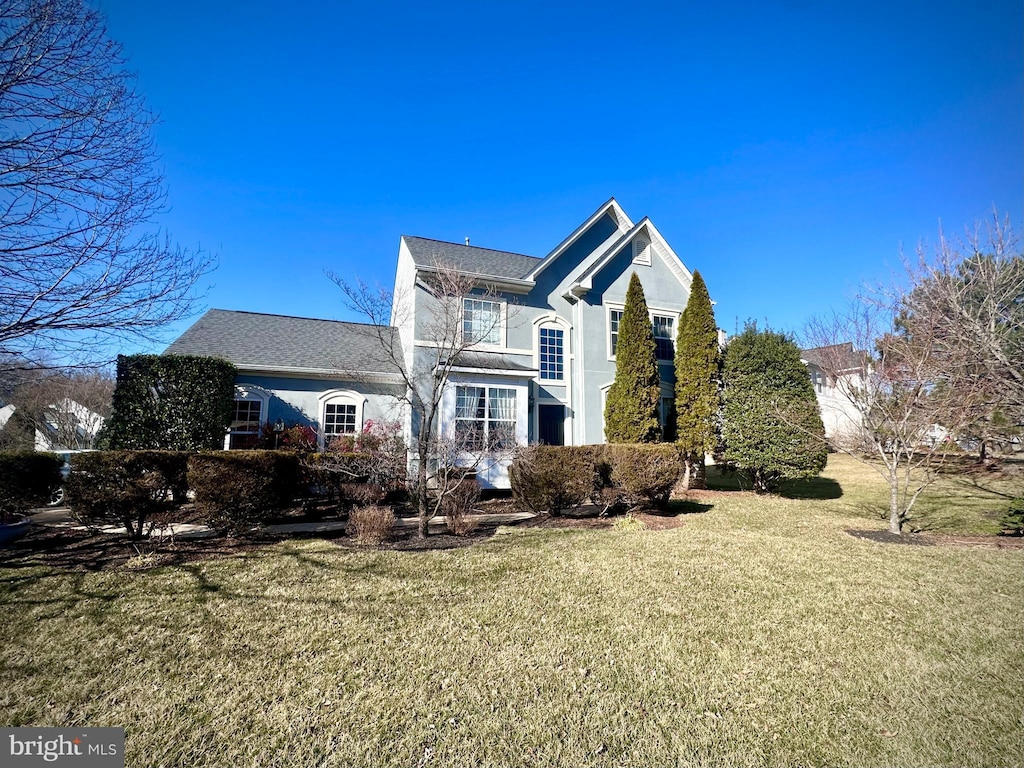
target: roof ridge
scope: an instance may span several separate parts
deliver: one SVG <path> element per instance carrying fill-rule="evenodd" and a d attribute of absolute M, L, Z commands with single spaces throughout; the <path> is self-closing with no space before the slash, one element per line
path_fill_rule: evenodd
<path fill-rule="evenodd" d="M 376 327 L 376 324 L 364 322 L 300 316 L 277 313 L 261 312 L 246 310 L 238 310 L 218 308 L 212 308 L 207 312 L 221 312 L 235 314 L 242 314 L 289 319 L 304 320 L 318 322 L 324 322 L 360 326 Z M 384 327 L 394 327 L 389 325 Z"/>

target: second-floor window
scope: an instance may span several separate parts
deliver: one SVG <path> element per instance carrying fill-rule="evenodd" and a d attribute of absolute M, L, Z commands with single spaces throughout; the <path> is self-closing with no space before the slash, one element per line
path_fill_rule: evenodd
<path fill-rule="evenodd" d="M 539 362 L 540 378 L 546 380 L 562 380 L 564 376 L 564 333 L 562 329 L 550 326 L 542 326 L 539 330 Z"/>
<path fill-rule="evenodd" d="M 670 361 L 674 359 L 675 322 L 677 318 L 673 315 L 651 314 L 651 320 L 656 349 L 656 358 L 661 361 Z M 609 309 L 609 331 L 611 356 L 615 358 L 619 334 L 619 329 L 623 315 L 623 309 Z"/>
<path fill-rule="evenodd" d="M 501 306 L 499 302 L 477 299 L 465 298 L 463 312 L 463 338 L 466 343 L 496 345 L 500 344 L 501 334 Z"/>
<path fill-rule="evenodd" d="M 656 348 L 656 356 L 658 360 L 674 360 L 674 327 L 675 317 L 655 314 L 652 317 L 653 330 Z"/>
<path fill-rule="evenodd" d="M 609 312 L 609 319 L 610 341 L 611 355 L 614 357 L 616 353 L 619 331 L 619 327 L 623 314 L 623 310 L 611 309 Z"/>

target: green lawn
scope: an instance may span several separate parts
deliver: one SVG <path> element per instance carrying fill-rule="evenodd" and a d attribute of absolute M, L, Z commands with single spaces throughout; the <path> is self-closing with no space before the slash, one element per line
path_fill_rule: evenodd
<path fill-rule="evenodd" d="M 685 517 L 682 527 L 665 531 L 505 529 L 484 544 L 457 550 L 414 553 L 357 551 L 319 540 L 293 541 L 237 557 L 147 571 L 71 573 L 44 568 L 0 569 L 0 707 L 5 725 L 125 726 L 129 766 L 624 765 L 1019 766 L 1024 758 L 1024 550 L 883 544 L 851 537 L 845 528 L 883 528 L 884 487 L 847 459 L 833 459 L 824 480 L 789 488 L 790 499 L 721 492 L 703 500 L 711 509 Z M 930 515 L 955 514 L 982 530 L 991 499 L 942 500 L 939 488 L 926 501 Z"/>

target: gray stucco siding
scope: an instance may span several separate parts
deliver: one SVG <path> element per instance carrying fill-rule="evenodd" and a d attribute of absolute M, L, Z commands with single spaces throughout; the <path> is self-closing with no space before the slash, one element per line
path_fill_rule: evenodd
<path fill-rule="evenodd" d="M 678 315 L 685 309 L 689 294 L 672 271 L 657 256 L 653 256 L 651 266 L 632 264 L 632 246 L 627 243 L 594 278 L 594 287 L 581 301 L 582 332 L 578 335 L 581 340 L 583 375 L 583 438 L 586 443 L 604 443 L 603 426 L 604 392 L 615 376 L 615 361 L 609 358 L 609 336 L 608 313 L 610 306 L 623 307 L 631 275 L 635 271 L 641 282 L 649 308 L 655 313 L 659 310 Z M 664 388 L 670 388 L 674 381 L 674 371 L 671 361 L 664 361 L 659 367 Z"/>
<path fill-rule="evenodd" d="M 402 415 L 398 397 L 402 392 L 397 385 L 360 383 L 342 379 L 306 378 L 256 374 L 239 374 L 236 378 L 236 387 L 251 388 L 267 396 L 267 408 L 264 421 L 270 424 L 281 418 L 287 425 L 300 424 L 320 428 L 322 396 L 329 391 L 346 391 L 354 393 L 363 399 L 362 408 L 362 423 L 369 421 L 399 421 Z"/>

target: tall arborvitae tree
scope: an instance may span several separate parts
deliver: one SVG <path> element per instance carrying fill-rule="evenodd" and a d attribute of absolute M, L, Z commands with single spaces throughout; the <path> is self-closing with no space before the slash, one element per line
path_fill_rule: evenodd
<path fill-rule="evenodd" d="M 631 277 L 622 318 L 619 323 L 616 351 L 616 376 L 608 393 L 605 411 L 605 437 L 609 443 L 636 443 L 659 442 L 661 434 L 659 415 L 660 381 L 653 330 L 642 286 L 635 272 Z"/>
<path fill-rule="evenodd" d="M 726 460 L 734 462 L 751 481 L 755 491 L 762 493 L 776 491 L 783 479 L 817 476 L 825 466 L 827 457 L 823 425 L 816 397 L 806 368 L 801 361 L 799 348 L 786 334 L 759 330 L 749 323 L 742 334 L 730 340 L 726 351 L 723 378 L 724 387 L 723 432 Z"/>
<path fill-rule="evenodd" d="M 694 272 L 689 300 L 679 324 L 675 352 L 675 403 L 677 423 L 677 440 L 686 462 L 684 485 L 688 488 L 705 488 L 704 456 L 716 447 L 719 413 L 721 405 L 721 352 L 718 340 L 718 333 L 711 301 L 704 282 L 699 272 Z"/>

